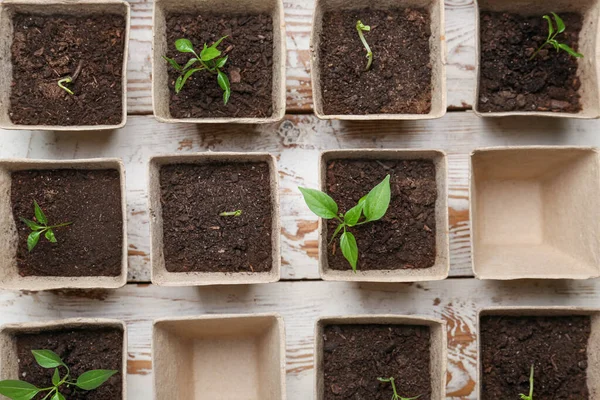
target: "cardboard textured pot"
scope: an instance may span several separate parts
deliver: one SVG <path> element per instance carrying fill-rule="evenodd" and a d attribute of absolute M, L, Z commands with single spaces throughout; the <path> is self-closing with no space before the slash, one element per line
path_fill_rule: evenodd
<path fill-rule="evenodd" d="M 107 319 L 75 318 L 43 322 L 32 322 L 11 324 L 5 325 L 0 328 L 0 380 L 15 379 L 26 379 L 18 374 L 19 370 L 17 348 L 17 341 L 14 335 L 52 331 L 85 328 L 93 329 L 104 328 L 115 328 L 123 331 L 122 347 L 122 365 L 119 371 L 122 378 L 122 397 L 114 400 L 127 400 L 127 329 L 125 323 L 119 320 Z"/>
<path fill-rule="evenodd" d="M 477 149 L 471 155 L 470 202 L 472 254 L 473 272 L 480 279 L 498 279 L 503 280 L 528 278 L 567 279 L 585 279 L 600 276 L 600 208 L 598 203 L 600 198 L 600 158 L 597 149 L 586 147 L 509 147 Z"/>
<path fill-rule="evenodd" d="M 126 124 L 127 114 L 127 67 L 130 25 L 130 7 L 128 2 L 120 0 L 74 0 L 70 1 L 64 0 L 5 0 L 0 3 L 0 128 L 9 129 L 34 130 L 73 131 L 104 130 L 121 128 Z M 82 16 L 93 14 L 118 14 L 124 16 L 126 22 L 125 31 L 122 76 L 122 121 L 116 125 L 77 125 L 69 126 L 47 125 L 19 125 L 12 123 L 9 116 L 12 79 L 11 47 L 13 42 L 13 24 L 12 19 L 15 12 L 23 12 L 41 15 L 56 15 L 61 14 L 65 15 Z"/>
<path fill-rule="evenodd" d="M 170 123 L 269 123 L 282 120 L 285 114 L 286 102 L 286 37 L 283 5 L 281 0 L 228 0 L 224 1 L 206 0 L 155 0 L 154 5 L 153 30 L 153 76 L 152 93 L 154 114 L 158 121 Z M 273 20 L 273 40 L 274 44 L 273 55 L 273 90 L 272 94 L 273 104 L 273 115 L 263 118 L 239 118 L 233 117 L 211 118 L 172 118 L 168 104 L 171 96 L 168 85 L 168 65 L 162 57 L 167 54 L 167 48 L 173 44 L 167 43 L 167 34 L 166 17 L 168 13 L 173 11 L 181 12 L 237 14 L 246 15 L 252 13 L 269 13 Z"/>
<path fill-rule="evenodd" d="M 321 317 L 317 321 L 315 327 L 314 369 L 316 374 L 314 400 L 323 400 L 324 388 L 324 375 L 323 334 L 325 326 L 334 325 L 348 325 L 365 324 L 388 325 L 411 325 L 426 326 L 430 327 L 431 337 L 430 355 L 432 400 L 442 400 L 446 398 L 447 347 L 446 323 L 444 321 L 428 317 L 414 316 L 390 315 L 358 315 L 354 316 Z"/>
<path fill-rule="evenodd" d="M 275 158 L 267 153 L 214 153 L 208 152 L 185 155 L 165 155 L 151 158 L 149 166 L 149 194 L 152 278 L 154 284 L 166 286 L 191 286 L 233 284 L 249 284 L 275 282 L 280 279 L 281 258 L 280 253 L 280 219 L 278 185 L 278 172 Z M 236 163 L 253 162 L 265 162 L 269 166 L 272 212 L 272 269 L 267 272 L 237 272 L 233 273 L 215 272 L 170 272 L 166 270 L 163 240 L 163 221 L 161 199 L 160 172 L 161 166 L 177 164 L 209 164 L 222 162 L 232 162 Z"/>
<path fill-rule="evenodd" d="M 64 161 L 52 160 L 13 159 L 9 160 L 0 160 L 0 254 L 4 255 L 0 259 L 0 288 L 14 290 L 29 290 L 36 291 L 41 290 L 64 289 L 118 288 L 124 286 L 127 281 L 127 210 L 125 184 L 125 173 L 123 163 L 118 159 L 85 159 Z M 119 171 L 122 209 L 123 233 L 121 274 L 115 277 L 105 276 L 63 277 L 41 276 L 28 276 L 24 277 L 19 275 L 16 258 L 18 237 L 16 225 L 13 215 L 11 203 L 11 173 L 15 171 L 38 170 L 52 170 L 55 169 L 72 169 L 87 170 L 110 169 Z"/>
<path fill-rule="evenodd" d="M 316 0 L 315 3 L 313 24 L 310 45 L 311 51 L 311 70 L 312 90 L 315 114 L 321 119 L 360 120 L 414 120 L 439 118 L 445 115 L 447 106 L 446 93 L 446 53 L 444 7 L 443 0 L 379 0 L 375 1 L 361 0 L 350 2 L 343 0 Z M 364 9 L 368 7 L 375 9 L 404 8 L 413 7 L 425 8 L 429 10 L 431 18 L 430 54 L 432 67 L 432 80 L 431 85 L 432 89 L 431 110 L 428 114 L 382 114 L 360 115 L 326 115 L 323 111 L 323 98 L 321 92 L 321 77 L 319 64 L 320 50 L 320 38 L 322 30 L 324 13 L 328 11 Z"/>
<path fill-rule="evenodd" d="M 211 315 L 174 319 L 161 319 L 154 322 L 152 343 L 154 392 L 156 400 L 183 399 L 206 399 L 286 400 L 285 342 L 284 319 L 277 314 L 249 314 L 247 315 Z"/>
<path fill-rule="evenodd" d="M 482 317 L 487 316 L 507 316 L 514 317 L 518 316 L 531 317 L 548 317 L 571 316 L 591 316 L 591 332 L 588 344 L 587 382 L 590 395 L 590 399 L 597 399 L 600 394 L 600 310 L 587 308 L 574 307 L 493 307 L 479 310 L 477 318 L 477 336 L 478 340 L 477 351 L 477 387 L 476 391 L 478 399 L 483 399 L 481 394 L 482 388 L 481 381 L 482 383 L 482 364 L 480 322 Z"/>
<path fill-rule="evenodd" d="M 540 116 L 570 118 L 598 118 L 600 114 L 599 76 L 600 70 L 597 57 L 600 46 L 600 0 L 584 0 L 580 1 L 564 0 L 550 0 L 543 2 L 543 8 L 538 0 L 476 0 L 476 56 L 478 61 L 476 65 L 477 85 L 473 107 L 474 112 L 481 117 L 496 117 L 520 115 L 525 116 Z M 581 84 L 579 91 L 582 109 L 579 113 L 547 112 L 536 111 L 532 112 L 519 111 L 509 112 L 480 112 L 479 107 L 481 45 L 480 34 L 480 15 L 481 11 L 504 12 L 514 13 L 525 16 L 538 15 L 544 13 L 555 12 L 559 15 L 566 12 L 576 12 L 583 15 L 583 23 L 579 38 L 579 51 L 586 56 L 578 60 L 577 76 L 580 78 Z"/>
<path fill-rule="evenodd" d="M 321 154 L 320 169 L 320 190 L 327 192 L 326 175 L 327 163 L 332 160 L 354 159 L 389 160 L 430 160 L 434 162 L 436 171 L 437 199 L 435 207 L 436 223 L 436 258 L 435 263 L 431 268 L 417 269 L 377 270 L 361 271 L 360 265 L 356 273 L 349 269 L 344 271 L 329 269 L 328 264 L 328 256 L 327 229 L 326 222 L 319 218 L 319 269 L 322 280 L 335 281 L 392 282 L 409 282 L 446 279 L 449 272 L 449 247 L 447 169 L 447 160 L 446 155 L 442 150 L 340 150 L 326 151 Z"/>

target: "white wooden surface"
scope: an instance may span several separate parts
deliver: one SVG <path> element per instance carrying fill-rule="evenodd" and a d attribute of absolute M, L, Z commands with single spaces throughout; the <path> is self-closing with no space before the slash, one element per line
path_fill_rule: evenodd
<path fill-rule="evenodd" d="M 0 323 L 80 317 L 101 316 L 126 320 L 129 331 L 128 394 L 130 400 L 152 400 L 151 323 L 155 318 L 221 313 L 279 312 L 284 316 L 287 334 L 287 388 L 288 400 L 309 400 L 313 398 L 313 336 L 314 322 L 318 316 L 369 313 L 421 314 L 439 317 L 447 320 L 449 350 L 448 399 L 476 399 L 476 312 L 479 307 L 495 306 L 538 305 L 599 307 L 600 301 L 600 284 L 597 280 L 584 282 L 519 282 L 513 283 L 483 282 L 472 279 L 452 279 L 442 282 L 415 284 L 360 285 L 324 282 L 290 282 L 242 287 L 196 288 L 161 288 L 154 286 L 129 284 L 126 288 L 111 292 L 25 293 L 0 292 Z"/>
<path fill-rule="evenodd" d="M 473 0 L 446 0 L 446 38 L 448 49 L 447 63 L 448 83 L 448 106 L 456 108 L 470 107 L 473 100 L 475 84 L 475 45 L 474 26 L 475 10 Z M 312 21 L 313 0 L 284 0 L 288 50 L 287 61 L 288 113 L 308 111 L 312 110 L 312 97 L 311 93 L 309 41 Z M 129 81 L 128 85 L 129 113 L 146 114 L 151 112 L 151 58 L 152 0 L 129 0 L 131 7 L 131 31 L 129 65 Z"/>

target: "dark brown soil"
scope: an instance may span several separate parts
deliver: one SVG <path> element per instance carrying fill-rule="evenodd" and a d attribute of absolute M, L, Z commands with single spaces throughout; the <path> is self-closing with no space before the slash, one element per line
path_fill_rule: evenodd
<path fill-rule="evenodd" d="M 115 328 L 105 328 L 101 329 L 75 329 L 56 331 L 50 331 L 33 334 L 23 334 L 17 336 L 17 350 L 19 362 L 19 378 L 35 385 L 40 388 L 52 386 L 51 380 L 54 370 L 40 367 L 36 362 L 31 352 L 33 350 L 51 350 L 58 354 L 71 370 L 71 376 L 74 380 L 83 373 L 95 369 L 116 370 L 120 372 L 113 376 L 96 390 L 86 391 L 73 387 L 61 386 L 61 392 L 68 400 L 118 400 L 122 398 L 122 359 L 123 331 Z M 45 396 L 40 394 L 33 399 L 40 400 Z M 60 368 L 61 377 L 65 372 L 64 368 Z"/>
<path fill-rule="evenodd" d="M 482 384 L 481 399 L 518 399 L 520 393 L 529 394 L 529 378 L 531 365 L 534 365 L 534 400 L 581 400 L 589 398 L 587 383 L 587 347 L 591 329 L 590 317 L 518 317 L 484 316 L 481 321 Z"/>
<path fill-rule="evenodd" d="M 164 239 L 164 253 L 166 268 L 169 272 L 266 272 L 272 269 L 272 210 L 269 165 L 263 161 L 255 163 L 216 163 L 200 165 L 188 164 L 167 165 L 162 167 L 160 173 L 161 197 Z M 241 216 L 219 216 L 223 212 L 231 212 L 242 209 Z"/>
<path fill-rule="evenodd" d="M 564 51 L 556 52 L 553 47 L 546 47 L 531 61 L 531 56 L 547 39 L 548 25 L 541 15 L 533 17 L 524 17 L 516 14 L 481 12 L 481 60 L 479 106 L 481 112 L 532 111 L 547 111 L 575 113 L 581 110 L 579 91 L 580 82 L 577 76 L 578 60 Z M 565 32 L 557 36 L 557 40 L 577 50 L 579 33 L 582 26 L 582 17 L 576 14 L 566 13 L 559 15 L 565 22 L 567 28 Z"/>
<path fill-rule="evenodd" d="M 81 170 L 65 169 L 61 170 L 21 171 L 12 173 L 11 199 L 13 216 L 16 222 L 19 239 L 17 254 L 19 273 L 23 276 L 117 276 L 121 273 L 123 229 L 120 178 L 119 172 L 115 170 Z M 19 217 L 34 220 L 34 200 L 38 202 L 51 226 L 72 221 L 72 225 L 55 229 L 55 235 L 58 243 L 51 243 L 42 237 L 31 253 L 27 250 L 27 238 L 31 231 L 25 224 L 20 221 Z"/>
<path fill-rule="evenodd" d="M 329 115 L 356 114 L 428 114 L 431 108 L 432 89 L 431 85 L 432 73 L 429 42 L 431 36 L 430 17 L 426 10 L 413 9 L 365 10 L 326 12 L 323 17 L 323 28 L 320 39 L 320 55 L 321 86 L 324 113 Z M 369 71 L 365 71 L 367 63 L 366 52 L 357 32 L 356 25 L 358 20 L 371 27 L 371 31 L 365 33 L 365 37 L 374 54 L 373 64 Z"/>
<path fill-rule="evenodd" d="M 430 348 L 430 329 L 424 326 L 366 325 L 334 325 L 325 327 L 323 337 L 324 367 L 324 400 L 388 400 L 392 398 L 393 391 L 390 384 L 378 382 L 378 378 L 394 378 L 399 396 L 407 397 L 422 396 L 418 399 L 429 400 L 431 397 Z"/>
<path fill-rule="evenodd" d="M 177 96 L 173 86 L 180 73 L 169 66 L 169 86 L 171 94 L 170 113 L 175 118 L 228 117 L 262 118 L 271 116 L 273 112 L 272 96 L 273 90 L 273 21 L 269 14 L 250 14 L 237 16 L 217 14 L 170 14 L 167 19 L 167 39 L 168 47 L 167 56 L 175 59 L 180 65 L 184 65 L 191 58 L 189 54 L 180 54 L 175 47 L 175 41 L 183 37 L 192 41 L 195 49 L 202 49 L 203 44 L 211 45 L 223 36 L 228 36 L 219 47 L 229 58 L 223 70 L 227 75 L 231 84 L 231 97 L 227 105 L 223 105 L 223 92 L 217 82 L 216 76 L 205 71 L 194 73 Z"/>
<path fill-rule="evenodd" d="M 333 160 L 328 163 L 326 181 L 327 191 L 338 204 L 341 212 L 345 212 L 358 203 L 359 199 L 384 179 L 390 173 L 391 201 L 387 213 L 381 220 L 349 229 L 355 235 L 359 249 L 358 270 L 386 270 L 428 268 L 435 264 L 436 248 L 436 236 L 435 205 L 437 197 L 436 174 L 434 162 L 427 160 L 407 160 L 403 161 L 383 160 Z M 346 270 L 351 268 L 338 247 L 338 239 L 328 249 L 328 267 L 337 270 Z M 333 220 L 327 223 L 328 243 L 337 225 Z"/>
<path fill-rule="evenodd" d="M 12 45 L 13 81 L 10 99 L 10 117 L 13 124 L 34 125 L 40 124 L 65 126 L 78 125 L 114 125 L 122 122 L 122 71 L 125 43 L 125 18 L 117 15 L 100 15 L 85 17 L 61 16 L 45 16 L 17 13 L 14 17 L 14 40 Z M 66 85 L 75 93 L 71 96 L 57 85 L 58 80 L 75 74 L 81 62 L 80 73 L 72 84 Z"/>

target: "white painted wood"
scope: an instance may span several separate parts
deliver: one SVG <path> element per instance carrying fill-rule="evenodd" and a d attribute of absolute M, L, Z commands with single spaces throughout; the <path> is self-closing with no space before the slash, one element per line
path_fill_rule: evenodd
<path fill-rule="evenodd" d="M 470 0 L 446 0 L 446 38 L 448 50 L 447 64 L 448 100 L 448 107 L 468 107 L 473 102 L 475 83 L 475 37 L 474 33 L 475 19 L 474 2 Z M 284 5 L 287 30 L 287 112 L 312 111 L 312 96 L 311 92 L 309 43 L 314 0 L 285 0 Z M 129 0 L 131 7 L 131 30 L 128 72 L 128 108 L 130 114 L 152 114 L 151 91 L 151 52 L 152 0 Z"/>
<path fill-rule="evenodd" d="M 125 161 L 129 223 L 129 281 L 149 282 L 149 233 L 147 207 L 147 164 L 151 156 L 169 153 L 185 153 L 203 151 L 268 151 L 277 157 L 280 176 L 281 214 L 282 218 L 282 279 L 318 279 L 317 220 L 304 205 L 296 186 L 318 187 L 318 163 L 320 151 L 328 149 L 351 148 L 424 148 L 441 149 L 448 153 L 450 245 L 451 276 L 472 276 L 469 239 L 470 239 L 468 204 L 468 167 L 469 153 L 476 147 L 512 145 L 577 145 L 600 146 L 600 121 L 554 120 L 538 118 L 515 118 L 490 121 L 476 117 L 472 112 L 454 112 L 439 120 L 410 122 L 374 122 L 352 123 L 336 121 L 320 121 L 316 117 L 307 115 L 288 116 L 283 122 L 261 126 L 162 124 L 157 122 L 150 116 L 132 116 L 124 129 L 108 132 L 78 133 L 60 132 L 0 131 L 0 158 L 15 157 L 58 159 L 102 157 L 120 157 Z"/>
<path fill-rule="evenodd" d="M 475 399 L 476 365 L 476 317 L 478 308 L 494 306 L 568 306 L 597 307 L 600 303 L 600 284 L 599 280 L 570 282 L 493 282 L 470 279 L 452 279 L 444 281 L 418 284 L 361 284 L 322 282 L 289 282 L 241 287 L 170 288 L 132 284 L 115 291 L 15 293 L 11 292 L 0 292 L 0 324 L 77 317 L 99 317 L 121 319 L 126 321 L 129 335 L 128 398 L 132 400 L 152 400 L 151 321 L 165 316 L 174 317 L 227 313 L 255 313 L 278 312 L 285 318 L 287 341 L 287 392 L 289 400 L 309 400 L 313 398 L 313 339 L 314 323 L 319 316 L 329 316 L 355 314 L 402 314 L 431 316 L 444 319 L 448 325 L 448 349 L 449 353 L 447 395 L 449 399 Z"/>

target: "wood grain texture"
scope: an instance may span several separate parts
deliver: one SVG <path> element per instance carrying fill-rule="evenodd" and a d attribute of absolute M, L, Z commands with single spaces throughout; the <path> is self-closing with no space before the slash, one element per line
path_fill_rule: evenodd
<path fill-rule="evenodd" d="M 287 282 L 243 287 L 167 288 L 130 284 L 116 291 L 20 293 L 0 292 L 0 324 L 29 321 L 39 321 L 75 317 L 105 317 L 125 320 L 129 331 L 128 395 L 131 400 L 146 400 L 152 398 L 151 328 L 152 320 L 162 317 L 193 316 L 207 314 L 280 312 L 285 319 L 287 338 L 287 392 L 289 400 L 312 400 L 314 379 L 313 360 L 314 324 L 317 317 L 356 314 L 400 314 L 433 316 L 446 320 L 449 350 L 447 393 L 449 399 L 476 399 L 476 313 L 479 308 L 493 306 L 570 306 L 597 307 L 600 302 L 600 281 L 550 282 L 534 281 L 505 283 L 499 282 L 484 282 L 473 279 L 451 279 L 446 281 L 418 284 L 356 284 L 321 282 Z"/>
<path fill-rule="evenodd" d="M 448 87 L 448 105 L 450 109 L 470 107 L 474 97 L 475 83 L 475 35 L 474 31 L 475 9 L 473 0 L 446 0 L 446 39 L 448 47 L 447 61 Z M 287 37 L 287 113 L 312 112 L 312 94 L 310 74 L 310 53 L 309 48 L 314 0 L 284 0 Z M 152 0 L 129 0 L 131 7 L 131 27 L 130 50 L 128 69 L 128 109 L 130 114 L 152 114 L 151 86 L 152 12 L 153 4 Z"/>
<path fill-rule="evenodd" d="M 160 124 L 150 116 L 132 116 L 124 129 L 110 132 L 77 133 L 55 132 L 3 131 L 1 135 L 0 158 L 15 157 L 54 159 L 105 157 L 120 157 L 125 162 L 129 221 L 129 281 L 149 282 L 149 233 L 147 203 L 147 187 L 148 161 L 151 156 L 169 153 L 184 153 L 208 151 L 268 151 L 277 157 L 279 169 L 282 225 L 282 279 L 318 279 L 317 250 L 317 220 L 304 204 L 296 186 L 317 187 L 319 152 L 329 149 L 350 148 L 422 148 L 440 149 L 448 152 L 449 168 L 449 212 L 451 276 L 472 276 L 468 201 L 469 153 L 477 147 L 513 145 L 577 145 L 600 146 L 600 121 L 554 120 L 538 118 L 517 118 L 492 120 L 478 118 L 471 112 L 452 112 L 442 119 L 424 122 L 360 122 L 320 121 L 315 116 L 304 115 L 288 116 L 282 123 L 242 126 L 228 125 L 199 126 L 184 124 Z"/>

